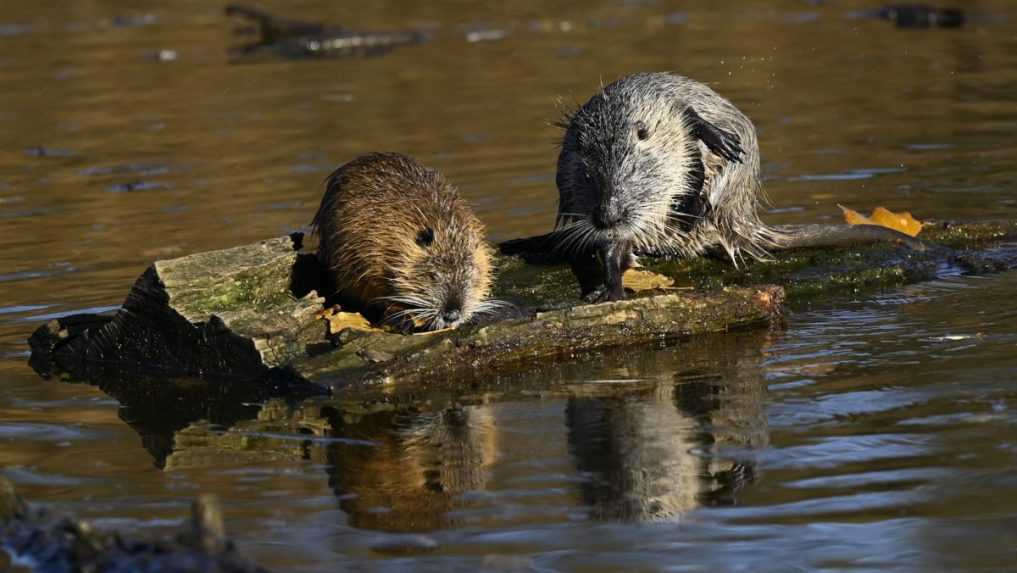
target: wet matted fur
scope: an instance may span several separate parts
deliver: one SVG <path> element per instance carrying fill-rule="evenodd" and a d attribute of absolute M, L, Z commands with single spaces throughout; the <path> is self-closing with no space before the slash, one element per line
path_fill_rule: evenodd
<path fill-rule="evenodd" d="M 762 222 L 757 213 L 765 200 L 759 178 L 760 160 L 755 128 L 749 119 L 728 101 L 704 84 L 672 73 L 640 73 L 624 77 L 608 85 L 573 112 L 569 112 L 561 123 L 565 131 L 557 169 L 559 208 L 554 236 L 557 248 L 571 252 L 592 251 L 607 243 L 626 243 L 624 259 L 631 259 L 633 252 L 672 257 L 696 256 L 719 246 L 736 265 L 743 255 L 761 259 L 778 244 L 780 233 Z"/>

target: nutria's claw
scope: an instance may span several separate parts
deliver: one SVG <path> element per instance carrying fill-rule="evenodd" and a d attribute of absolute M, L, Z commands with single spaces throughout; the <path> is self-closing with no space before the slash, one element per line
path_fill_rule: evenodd
<path fill-rule="evenodd" d="M 417 326 L 409 316 L 401 316 L 396 319 L 391 321 L 392 328 L 397 332 L 404 335 L 408 335 L 413 333 L 417 330 Z"/>
<path fill-rule="evenodd" d="M 610 289 L 605 285 L 600 285 L 595 289 L 582 297 L 583 301 L 590 304 L 594 304 L 608 302 L 612 302 L 625 299 L 624 290 L 620 293 L 615 290 Z"/>

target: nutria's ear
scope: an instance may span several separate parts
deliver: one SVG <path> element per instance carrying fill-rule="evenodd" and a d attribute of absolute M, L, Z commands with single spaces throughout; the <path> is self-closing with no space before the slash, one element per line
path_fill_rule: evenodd
<path fill-rule="evenodd" d="M 745 153 L 740 144 L 740 139 L 737 135 L 719 128 L 701 117 L 692 106 L 687 106 L 682 113 L 686 123 L 691 129 L 693 135 L 707 145 L 710 150 L 730 161 L 741 163 L 741 156 Z"/>

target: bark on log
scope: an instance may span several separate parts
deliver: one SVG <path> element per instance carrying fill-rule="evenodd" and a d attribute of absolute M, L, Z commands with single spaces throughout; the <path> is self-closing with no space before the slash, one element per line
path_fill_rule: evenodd
<path fill-rule="evenodd" d="M 780 287 L 732 288 L 700 293 L 667 293 L 604 304 L 579 306 L 544 312 L 523 312 L 527 316 L 446 332 L 406 335 L 379 330 L 328 335 L 326 322 L 320 316 L 324 301 L 314 289 L 323 289 L 321 272 L 313 255 L 302 252 L 302 236 L 296 235 L 239 247 L 157 262 L 136 281 L 122 308 L 109 319 L 85 316 L 52 321 L 36 331 L 31 340 L 36 364 L 49 363 L 80 378 L 97 379 L 118 372 L 160 372 L 165 375 L 272 380 L 275 385 L 295 381 L 325 382 L 333 387 L 365 380 L 417 381 L 423 378 L 443 378 L 480 368 L 495 369 L 521 360 L 610 346 L 638 343 L 767 322 L 778 314 L 783 297 Z M 535 274 L 508 273 L 501 290 L 532 303 L 541 289 L 552 289 L 560 269 L 537 269 Z M 558 288 L 556 297 L 547 292 L 536 298 L 543 303 L 559 303 L 575 296 L 570 288 Z"/>

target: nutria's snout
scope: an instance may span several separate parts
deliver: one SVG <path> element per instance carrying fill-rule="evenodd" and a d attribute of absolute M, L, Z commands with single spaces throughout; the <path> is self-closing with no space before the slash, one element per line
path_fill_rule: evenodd
<path fill-rule="evenodd" d="M 462 318 L 462 312 L 461 308 L 446 308 L 441 315 L 441 321 L 447 326 L 457 324 Z"/>
<path fill-rule="evenodd" d="M 630 217 L 630 210 L 622 207 L 618 201 L 614 200 L 610 200 L 594 207 L 591 216 L 591 220 L 595 228 L 599 230 L 606 230 L 615 228 L 620 226 L 627 222 Z"/>
<path fill-rule="evenodd" d="M 437 324 L 438 328 L 445 328 L 456 325 L 469 317 L 465 315 L 463 302 L 461 296 L 453 294 L 446 299 L 441 307 L 441 310 L 438 316 Z"/>

